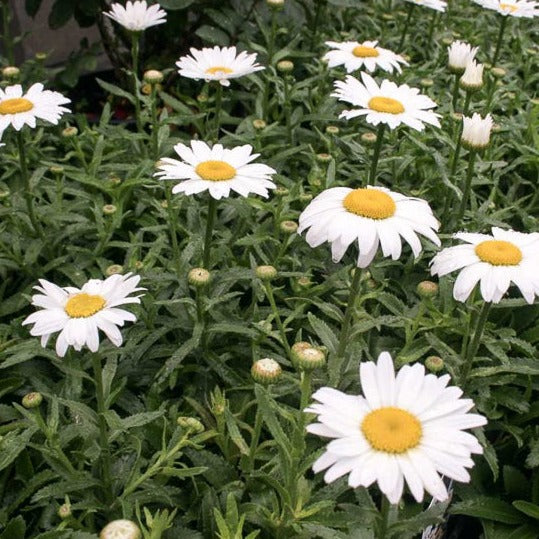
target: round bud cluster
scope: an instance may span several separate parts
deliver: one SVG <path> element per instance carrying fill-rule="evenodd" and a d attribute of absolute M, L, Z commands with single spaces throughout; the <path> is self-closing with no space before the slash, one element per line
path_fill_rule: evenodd
<path fill-rule="evenodd" d="M 296 342 L 292 347 L 292 358 L 294 363 L 301 369 L 307 371 L 311 371 L 321 367 L 326 363 L 326 355 L 323 350 L 310 344 L 309 342 Z"/>
<path fill-rule="evenodd" d="M 186 430 L 192 431 L 198 434 L 204 432 L 205 428 L 202 422 L 196 418 L 192 417 L 184 416 L 179 416 L 177 419 L 177 425 Z"/>
<path fill-rule="evenodd" d="M 22 402 L 23 407 L 27 409 L 31 409 L 39 407 L 43 401 L 43 397 L 41 393 L 37 392 L 32 392 L 27 394 L 23 397 Z"/>
<path fill-rule="evenodd" d="M 274 266 L 268 265 L 263 265 L 256 267 L 255 272 L 256 276 L 260 279 L 264 281 L 268 281 L 272 280 L 277 277 L 278 272 Z"/>
<path fill-rule="evenodd" d="M 142 537 L 140 529 L 135 522 L 125 519 L 118 519 L 110 522 L 103 528 L 99 536 L 99 539 L 139 539 Z"/>
<path fill-rule="evenodd" d="M 278 362 L 270 358 L 263 358 L 253 363 L 251 370 L 252 379 L 259 383 L 265 385 L 275 382 L 279 378 L 282 373 L 282 369 Z"/>
<path fill-rule="evenodd" d="M 193 286 L 198 287 L 202 287 L 208 284 L 211 279 L 211 275 L 209 271 L 203 268 L 194 268 L 189 271 L 188 276 L 188 282 Z"/>

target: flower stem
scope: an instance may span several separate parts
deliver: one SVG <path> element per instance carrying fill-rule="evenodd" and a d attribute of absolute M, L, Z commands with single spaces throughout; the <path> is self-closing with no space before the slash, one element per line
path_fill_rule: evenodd
<path fill-rule="evenodd" d="M 168 221 L 170 233 L 173 258 L 178 277 L 180 273 L 180 254 L 177 236 L 177 214 L 173 206 L 172 188 L 167 185 L 165 187 L 165 193 L 167 204 Z"/>
<path fill-rule="evenodd" d="M 490 302 L 484 302 L 479 315 L 471 343 L 465 355 L 462 370 L 460 374 L 459 385 L 462 389 L 465 387 L 471 368 L 474 359 L 478 351 L 481 339 L 488 317 L 492 303 Z"/>
<path fill-rule="evenodd" d="M 157 84 L 151 84 L 151 117 L 152 121 L 151 132 L 151 143 L 152 153 L 155 161 L 159 156 L 159 150 L 158 137 L 159 127 L 157 111 Z"/>
<path fill-rule="evenodd" d="M 286 351 L 287 357 L 290 358 L 291 356 L 291 351 L 286 335 L 285 328 L 282 322 L 275 300 L 272 287 L 269 281 L 264 282 L 266 294 L 272 310 L 273 315 L 278 327 L 281 337 L 282 344 Z"/>
<path fill-rule="evenodd" d="M 368 182 L 369 185 L 376 185 L 376 175 L 378 162 L 384 135 L 386 124 L 381 122 L 378 128 L 377 137 L 373 153 L 369 175 Z"/>
<path fill-rule="evenodd" d="M 450 177 L 453 177 L 456 171 L 457 166 L 461 148 L 463 127 L 464 123 L 462 119 L 458 130 L 458 134 L 454 153 L 450 173 Z M 467 92 L 464 107 L 462 113 L 464 117 L 468 112 L 469 107 L 471 98 L 471 92 Z"/>
<path fill-rule="evenodd" d="M 476 155 L 476 151 L 470 150 L 469 154 L 468 165 L 465 183 L 463 194 L 459 210 L 456 218 L 456 222 L 460 223 L 464 215 L 465 210 L 470 196 L 471 190 L 472 176 L 473 174 Z"/>
<path fill-rule="evenodd" d="M 508 16 L 503 16 L 500 24 L 499 31 L 497 39 L 496 46 L 492 59 L 491 63 L 492 67 L 495 67 L 500 53 L 503 36 L 507 22 Z"/>
<path fill-rule="evenodd" d="M 386 539 L 388 527 L 389 527 L 390 503 L 386 496 L 382 494 L 382 499 L 381 504 L 379 525 L 377 530 L 376 539 Z"/>
<path fill-rule="evenodd" d="M 211 247 L 214 223 L 215 221 L 217 209 L 217 201 L 209 194 L 208 206 L 208 210 L 205 236 L 203 256 L 203 261 L 202 268 L 210 270 L 210 263 Z"/>
<path fill-rule="evenodd" d="M 315 15 L 313 21 L 313 25 L 311 29 L 311 33 L 310 50 L 314 50 L 313 49 L 316 43 L 316 39 L 318 34 L 318 29 L 323 10 L 324 10 L 326 2 L 325 0 L 318 0 L 316 3 L 316 8 Z"/>
<path fill-rule="evenodd" d="M 2 5 L 2 15 L 3 23 L 2 40 L 6 56 L 8 61 L 8 65 L 14 65 L 14 53 L 13 40 L 11 39 L 10 26 L 10 8 L 8 2 L 5 1 L 1 3 Z"/>
<path fill-rule="evenodd" d="M 19 158 L 21 177 L 23 182 L 24 196 L 30 221 L 35 232 L 39 238 L 44 239 L 43 231 L 40 222 L 39 222 L 35 213 L 33 195 L 28 170 L 24 136 L 22 130 L 17 132 L 17 141 L 19 153 Z"/>
<path fill-rule="evenodd" d="M 411 19 L 411 18 L 415 5 L 411 3 L 409 3 L 408 7 L 407 16 L 399 44 L 396 51 L 400 51 L 402 49 L 408 30 Z"/>
<path fill-rule="evenodd" d="M 132 45 L 131 49 L 132 61 L 133 87 L 133 92 L 135 104 L 135 117 L 137 129 L 138 132 L 142 132 L 142 126 L 141 119 L 140 115 L 141 111 L 138 87 L 138 69 L 139 47 L 139 32 L 131 32 Z"/>
<path fill-rule="evenodd" d="M 428 51 L 430 50 L 432 39 L 433 33 L 436 26 L 437 19 L 438 13 L 434 10 L 433 9 L 433 14 L 430 23 L 428 33 L 426 49 Z"/>
<path fill-rule="evenodd" d="M 249 450 L 248 465 L 248 471 L 253 471 L 255 466 L 256 455 L 256 451 L 258 447 L 263 421 L 262 413 L 258 407 L 257 408 L 255 419 L 255 423 L 252 436 Z"/>
<path fill-rule="evenodd" d="M 456 73 L 455 77 L 452 94 L 452 103 L 453 111 L 456 111 L 458 97 L 459 95 L 459 82 L 461 75 L 461 74 Z"/>
<path fill-rule="evenodd" d="M 214 139 L 216 143 L 219 139 L 220 127 L 220 123 L 222 104 L 222 100 L 223 88 L 220 82 L 216 82 L 217 86 L 215 97 L 215 115 L 214 119 L 215 127 L 214 126 L 215 134 Z"/>
<path fill-rule="evenodd" d="M 96 352 L 92 356 L 92 363 L 96 393 L 97 406 L 99 430 L 99 442 L 101 449 L 101 476 L 102 484 L 105 496 L 105 502 L 109 507 L 112 502 L 113 497 L 111 487 L 111 475 L 110 452 L 108 441 L 108 430 L 105 414 L 107 410 L 103 385 L 103 374 L 101 360 L 100 356 Z"/>

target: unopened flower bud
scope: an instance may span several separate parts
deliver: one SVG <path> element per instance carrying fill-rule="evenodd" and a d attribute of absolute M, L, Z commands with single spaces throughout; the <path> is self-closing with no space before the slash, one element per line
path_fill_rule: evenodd
<path fill-rule="evenodd" d="M 262 119 L 254 119 L 252 122 L 252 124 L 255 130 L 261 130 L 265 129 L 267 125 L 265 121 Z"/>
<path fill-rule="evenodd" d="M 462 121 L 464 116 L 462 113 L 458 112 L 455 112 L 451 113 L 451 119 L 455 121 L 456 122 L 460 122 Z"/>
<path fill-rule="evenodd" d="M 73 126 L 69 126 L 62 130 L 61 136 L 65 138 L 72 138 L 78 135 L 78 131 L 77 127 Z"/>
<path fill-rule="evenodd" d="M 117 210 L 117 208 L 115 205 L 111 204 L 107 204 L 103 206 L 102 210 L 105 215 L 110 215 L 114 214 Z"/>
<path fill-rule="evenodd" d="M 416 290 L 419 296 L 423 298 L 431 298 L 435 297 L 438 293 L 439 288 L 438 284 L 432 281 L 425 280 L 420 282 L 417 286 Z"/>
<path fill-rule="evenodd" d="M 164 76 L 162 72 L 157 70 L 147 70 L 143 75 L 143 81 L 151 85 L 155 85 L 163 81 Z"/>
<path fill-rule="evenodd" d="M 283 233 L 288 234 L 292 234 L 296 232 L 298 228 L 298 224 L 294 221 L 289 220 L 285 220 L 280 223 L 280 229 Z"/>
<path fill-rule="evenodd" d="M 35 55 L 35 59 L 38 61 L 42 62 L 47 59 L 48 55 L 46 52 L 37 52 Z"/>
<path fill-rule="evenodd" d="M 117 185 L 121 184 L 122 180 L 121 178 L 115 175 L 111 175 L 108 179 L 109 182 L 113 185 Z"/>
<path fill-rule="evenodd" d="M 39 407 L 43 400 L 42 394 L 38 392 L 32 392 L 25 395 L 22 400 L 22 404 L 24 408 L 29 409 L 35 408 Z"/>
<path fill-rule="evenodd" d="M 483 85 L 483 73 L 484 65 L 475 62 L 475 60 L 472 60 L 467 63 L 464 73 L 460 79 L 459 83 L 460 87 L 464 89 L 469 92 L 473 92 L 477 91 L 481 89 Z"/>
<path fill-rule="evenodd" d="M 311 371 L 321 367 L 326 363 L 326 355 L 322 349 L 314 346 L 307 342 L 298 342 L 293 345 L 291 350 L 293 362 L 298 365 L 299 368 L 306 371 Z"/>
<path fill-rule="evenodd" d="M 299 195 L 299 200 L 302 202 L 309 202 L 312 200 L 313 196 L 312 194 L 307 193 L 303 193 Z"/>
<path fill-rule="evenodd" d="M 277 187 L 273 192 L 274 195 L 281 197 L 287 196 L 289 194 L 289 190 L 287 188 L 283 187 Z"/>
<path fill-rule="evenodd" d="M 479 47 L 473 47 L 469 44 L 458 40 L 453 42 L 448 48 L 448 64 L 450 71 L 456 74 L 462 75 L 464 72 L 468 63 L 474 59 Z"/>
<path fill-rule="evenodd" d="M 313 284 L 313 283 L 310 278 L 306 276 L 302 276 L 297 279 L 297 283 L 299 287 L 305 289 L 310 288 Z"/>
<path fill-rule="evenodd" d="M 109 276 L 123 273 L 124 269 L 122 265 L 117 264 L 113 264 L 113 265 L 108 266 L 105 271 L 105 275 Z"/>
<path fill-rule="evenodd" d="M 60 174 L 64 173 L 65 168 L 59 165 L 52 165 L 49 169 L 50 172 L 54 174 L 60 175 Z"/>
<path fill-rule="evenodd" d="M 452 44 L 453 40 L 451 37 L 444 37 L 442 40 L 442 44 L 448 46 Z"/>
<path fill-rule="evenodd" d="M 71 505 L 66 503 L 63 503 L 58 509 L 57 514 L 60 519 L 64 520 L 68 518 L 72 515 L 71 509 Z"/>
<path fill-rule="evenodd" d="M 255 268 L 255 275 L 260 279 L 264 281 L 268 281 L 272 280 L 277 277 L 278 272 L 274 266 L 268 265 L 262 265 Z"/>
<path fill-rule="evenodd" d="M 495 122 L 492 126 L 491 132 L 493 133 L 497 133 L 501 131 L 502 130 L 502 126 L 500 124 L 496 123 Z M 537 104 L 539 105 L 539 99 Z"/>
<path fill-rule="evenodd" d="M 177 419 L 177 423 L 182 429 L 192 431 L 198 434 L 204 432 L 205 428 L 202 422 L 196 418 L 192 417 L 184 416 L 179 416 Z"/>
<path fill-rule="evenodd" d="M 283 9 L 284 5 L 284 0 L 266 0 L 266 4 L 272 9 L 278 10 Z"/>
<path fill-rule="evenodd" d="M 426 358 L 425 362 L 425 366 L 429 371 L 433 373 L 437 373 L 443 370 L 444 368 L 444 362 L 442 358 L 438 356 L 430 356 Z"/>
<path fill-rule="evenodd" d="M 124 519 L 116 520 L 109 523 L 103 528 L 99 536 L 99 539 L 139 539 L 142 537 L 140 529 L 135 522 Z"/>
<path fill-rule="evenodd" d="M 331 125 L 329 126 L 327 126 L 325 130 L 326 133 L 331 135 L 335 135 L 339 134 L 340 130 L 339 127 Z"/>
<path fill-rule="evenodd" d="M 282 60 L 277 63 L 277 71 L 278 71 L 282 73 L 290 73 L 292 72 L 294 68 L 294 64 L 292 61 L 288 60 Z"/>
<path fill-rule="evenodd" d="M 501 78 L 505 77 L 507 73 L 506 70 L 500 67 L 492 67 L 490 71 L 493 77 L 500 79 Z"/>
<path fill-rule="evenodd" d="M 361 135 L 361 140 L 365 145 L 370 146 L 374 146 L 377 140 L 377 136 L 375 133 L 371 132 L 366 132 Z"/>
<path fill-rule="evenodd" d="M 487 147 L 490 141 L 490 135 L 493 123 L 492 117 L 488 113 L 483 119 L 478 113 L 474 113 L 471 117 L 464 117 L 463 119 L 462 144 L 465 148 L 473 150 L 482 150 Z"/>
<path fill-rule="evenodd" d="M 422 78 L 420 81 L 420 85 L 424 88 L 432 87 L 434 83 L 433 79 L 429 78 Z"/>
<path fill-rule="evenodd" d="M 7 66 L 2 69 L 2 76 L 6 79 L 13 79 L 17 78 L 20 74 L 20 70 L 18 67 L 14 66 Z"/>
<path fill-rule="evenodd" d="M 282 372 L 282 369 L 278 362 L 270 358 L 265 358 L 255 361 L 251 368 L 251 374 L 254 380 L 259 383 L 265 385 L 275 382 L 280 376 Z"/>
<path fill-rule="evenodd" d="M 136 260 L 134 264 L 135 269 L 139 270 L 143 268 L 144 267 L 144 263 L 140 260 Z"/>
<path fill-rule="evenodd" d="M 320 154 L 316 154 L 316 160 L 320 163 L 327 163 L 331 161 L 332 157 L 330 154 L 326 153 L 318 153 Z"/>
<path fill-rule="evenodd" d="M 0 189 L 0 200 L 2 200 L 8 198 L 10 195 L 10 190 L 6 188 L 2 188 L 4 189 Z"/>
<path fill-rule="evenodd" d="M 198 287 L 202 287 L 208 284 L 211 278 L 211 275 L 209 271 L 203 268 L 194 268 L 189 271 L 188 276 L 188 282 L 193 286 Z"/>
<path fill-rule="evenodd" d="M 208 95 L 204 93 L 197 95 L 197 101 L 200 103 L 206 103 L 208 100 Z"/>

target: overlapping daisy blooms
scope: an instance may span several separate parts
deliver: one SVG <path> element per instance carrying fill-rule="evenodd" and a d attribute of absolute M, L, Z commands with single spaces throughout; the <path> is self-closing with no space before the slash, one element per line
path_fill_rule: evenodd
<path fill-rule="evenodd" d="M 474 0 L 474 2 L 485 8 L 496 11 L 497 12 L 504 16 L 510 16 L 520 18 L 533 18 L 539 14 L 539 5 L 536 1 L 518 0 Z"/>
<path fill-rule="evenodd" d="M 39 280 L 40 286 L 33 287 L 40 293 L 32 296 L 32 305 L 42 309 L 28 316 L 21 324 L 33 324 L 29 334 L 41 337 L 41 345 L 46 348 L 49 338 L 55 333 L 60 332 L 56 341 L 56 353 L 63 358 L 69 346 L 73 346 L 76 351 L 80 351 L 85 345 L 93 352 L 97 352 L 99 347 L 99 330 L 103 331 L 112 343 L 118 347 L 123 343 L 122 335 L 118 328 L 124 325 L 126 321 L 135 322 L 137 316 L 117 306 L 132 303 L 140 303 L 141 294 L 133 297 L 129 294 L 146 290 L 137 286 L 141 277 L 129 273 L 124 275 L 115 274 L 104 280 L 90 279 L 80 289 L 73 287 L 60 287 L 44 279 Z"/>
<path fill-rule="evenodd" d="M 487 302 L 499 303 L 512 283 L 517 286 L 527 302 L 531 304 L 539 293 L 539 277 L 537 271 L 539 264 L 539 233 L 524 233 L 492 227 L 492 235 L 460 232 L 453 236 L 466 244 L 443 249 L 431 261 L 431 275 L 443 276 L 457 270 L 461 270 L 454 284 L 453 295 L 457 301 L 465 302 L 479 281 L 482 298 Z"/>
<path fill-rule="evenodd" d="M 339 117 L 349 119 L 365 115 L 367 122 L 375 126 L 381 123 L 387 124 L 392 130 L 403 124 L 419 131 L 423 131 L 425 123 L 440 127 L 439 115 L 430 110 L 438 105 L 427 96 L 422 95 L 418 89 L 412 88 L 405 84 L 399 86 L 392 81 L 384 80 L 379 87 L 371 76 L 363 72 L 361 74 L 362 82 L 349 74 L 344 81 L 335 81 L 335 92 L 331 95 L 358 108 L 343 111 Z"/>
<path fill-rule="evenodd" d="M 169 158 L 162 158 L 158 164 L 159 171 L 154 175 L 163 180 L 183 180 L 172 188 L 174 194 L 183 192 L 187 195 L 195 194 L 208 190 L 212 198 L 219 199 L 229 196 L 231 190 L 245 197 L 251 192 L 264 197 L 268 197 L 268 189 L 273 189 L 277 186 L 269 179 L 277 172 L 272 168 L 264 164 L 250 163 L 260 155 L 252 153 L 252 146 L 248 145 L 239 146 L 232 149 L 226 149 L 220 144 L 215 144 L 212 148 L 202 141 L 192 140 L 189 147 L 181 143 L 176 145 L 174 149 L 182 161 Z"/>
<path fill-rule="evenodd" d="M 439 12 L 445 12 L 447 6 L 447 2 L 440 0 L 405 0 L 409 3 L 423 7 L 428 7 L 426 8 L 432 9 Z"/>
<path fill-rule="evenodd" d="M 63 114 L 71 111 L 63 106 L 71 101 L 58 92 L 44 89 L 43 83 L 34 83 L 25 94 L 21 85 L 17 84 L 4 88 L 0 88 L 0 138 L 6 128 L 10 125 L 17 131 L 20 131 L 24 125 L 35 128 L 37 119 L 42 119 L 56 125 Z"/>
<path fill-rule="evenodd" d="M 131 32 L 140 32 L 150 27 L 166 23 L 166 12 L 162 9 L 158 3 L 148 6 L 146 0 L 137 0 L 133 2 L 128 0 L 125 7 L 119 3 L 113 3 L 110 7 L 110 12 L 103 12 L 106 16 L 113 20 Z"/>
<path fill-rule="evenodd" d="M 377 67 L 392 74 L 394 70 L 400 73 L 401 69 L 400 64 L 409 65 L 404 58 L 388 49 L 383 48 L 379 46 L 377 41 L 365 41 L 361 43 L 354 41 L 339 42 L 327 41 L 325 44 L 333 49 L 325 54 L 323 58 L 327 61 L 330 68 L 343 65 L 348 73 L 356 71 L 363 67 L 372 73 Z"/>
<path fill-rule="evenodd" d="M 221 48 L 216 46 L 212 48 L 204 48 L 200 50 L 193 48 L 190 49 L 191 56 L 187 55 L 180 58 L 176 64 L 179 75 L 185 77 L 197 80 L 205 80 L 206 82 L 217 81 L 224 86 L 230 86 L 230 79 L 238 78 L 266 68 L 256 63 L 256 53 L 250 54 L 244 51 L 238 54 L 235 46 Z"/>
<path fill-rule="evenodd" d="M 462 390 L 457 387 L 447 387 L 450 378 L 447 374 L 440 377 L 425 372 L 424 365 L 403 366 L 396 375 L 390 354 L 382 351 L 377 362 L 365 362 L 360 365 L 361 395 L 349 395 L 329 387 L 323 387 L 313 394 L 314 403 L 304 411 L 318 415 L 318 422 L 308 425 L 307 429 L 310 433 L 333 439 L 329 442 L 323 455 L 316 460 L 313 466 L 313 472 L 326 470 L 324 478 L 327 484 L 347 474 L 349 487 L 369 487 L 376 481 L 380 489 L 392 504 L 398 503 L 402 496 L 405 481 L 417 502 L 423 502 L 424 490 L 441 502 L 448 498 L 448 492 L 440 474 L 459 482 L 469 482 L 470 478 L 467 468 L 473 467 L 472 454 L 481 454 L 483 450 L 476 438 L 464 430 L 486 425 L 486 417 L 470 412 L 474 405 L 473 400 L 461 398 Z"/>
<path fill-rule="evenodd" d="M 475 56 L 478 50 L 478 47 L 473 47 L 469 44 L 458 40 L 452 43 L 448 48 L 448 64 L 451 71 L 461 74 L 463 73 L 468 63 L 475 59 Z"/>
<path fill-rule="evenodd" d="M 427 202 L 418 198 L 409 197 L 382 187 L 370 187 L 355 189 L 344 187 L 338 187 L 327 189 L 313 199 L 300 216 L 298 234 L 308 229 L 306 240 L 312 248 L 317 247 L 327 241 L 331 244 L 333 262 L 339 262 L 350 245 L 357 241 L 358 249 L 357 267 L 366 268 L 373 260 L 380 245 L 384 257 L 391 256 L 394 261 L 401 256 L 402 248 L 401 237 L 411 246 L 414 256 L 419 256 L 422 247 L 418 234 L 426 237 L 439 247 L 440 241 L 436 233 L 440 226 Z"/>

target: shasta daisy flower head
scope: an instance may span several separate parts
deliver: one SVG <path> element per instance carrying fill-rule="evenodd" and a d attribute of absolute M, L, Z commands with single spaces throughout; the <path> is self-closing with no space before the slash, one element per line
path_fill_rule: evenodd
<path fill-rule="evenodd" d="M 103 332 L 115 346 L 121 346 L 123 339 L 118 327 L 124 326 L 125 321 L 136 322 L 135 315 L 117 306 L 130 303 L 140 303 L 140 295 L 130 296 L 133 292 L 139 292 L 146 289 L 137 286 L 141 278 L 130 273 L 125 275 L 115 274 L 104 280 L 91 279 L 79 289 L 74 287 L 60 287 L 44 279 L 39 279 L 40 285 L 34 288 L 40 293 L 32 296 L 32 305 L 42 308 L 26 318 L 22 324 L 33 324 L 29 334 L 40 337 L 43 348 L 54 333 L 60 332 L 56 341 L 56 352 L 60 358 L 64 356 L 69 346 L 73 346 L 78 352 L 86 345 L 93 353 L 99 349 L 99 329 Z"/>
<path fill-rule="evenodd" d="M 416 501 L 422 502 L 425 490 L 436 500 L 447 500 L 448 492 L 440 474 L 459 482 L 469 482 L 470 476 L 467 469 L 475 465 L 470 455 L 484 452 L 476 438 L 464 430 L 485 425 L 487 421 L 483 416 L 469 412 L 474 406 L 473 400 L 461 398 L 462 390 L 457 387 L 448 387 L 449 375 L 439 377 L 425 372 L 423 365 L 403 366 L 396 376 L 390 354 L 382 351 L 377 362 L 365 362 L 360 365 L 361 395 L 349 395 L 325 386 L 314 393 L 313 398 L 316 402 L 304 411 L 318 415 L 318 422 L 308 425 L 307 430 L 314 434 L 333 439 L 313 465 L 313 472 L 325 471 L 324 480 L 329 483 L 347 474 L 350 487 L 369 487 L 376 481 L 380 489 L 392 504 L 397 504 L 402 497 L 405 481 Z"/>
<path fill-rule="evenodd" d="M 474 60 L 470 60 L 466 65 L 464 73 L 460 79 L 459 84 L 462 88 L 469 92 L 475 92 L 482 88 L 483 84 L 483 76 L 484 64 L 478 63 Z"/>
<path fill-rule="evenodd" d="M 471 117 L 463 117 L 463 129 L 461 138 L 463 146 L 469 149 L 478 150 L 482 150 L 486 148 L 490 141 L 490 136 L 493 124 L 493 120 L 490 114 L 487 114 L 483 119 L 478 113 L 474 113 Z"/>
<path fill-rule="evenodd" d="M 204 48 L 200 50 L 193 48 L 190 49 L 191 56 L 187 55 L 180 58 L 177 64 L 179 75 L 196 80 L 217 81 L 224 86 L 230 86 L 230 79 L 237 78 L 254 73 L 265 68 L 256 63 L 256 53 L 250 54 L 244 51 L 238 54 L 235 46 L 221 48 L 216 46 L 212 48 Z"/>
<path fill-rule="evenodd" d="M 355 41 L 337 42 L 329 41 L 325 44 L 333 49 L 324 55 L 324 59 L 328 61 L 329 68 L 343 65 L 349 74 L 363 67 L 371 72 L 378 68 L 391 73 L 395 70 L 400 73 L 401 69 L 400 64 L 408 65 L 403 57 L 387 49 L 378 46 L 376 41 L 365 41 L 362 43 Z"/>
<path fill-rule="evenodd" d="M 465 302 L 479 281 L 480 289 L 484 301 L 498 303 L 506 293 L 512 283 L 517 286 L 527 302 L 531 304 L 539 293 L 539 278 L 537 274 L 539 263 L 539 233 L 524 233 L 493 227 L 491 235 L 459 232 L 453 236 L 465 242 L 465 244 L 443 249 L 431 261 L 431 274 L 441 277 L 457 270 L 461 270 L 454 284 L 453 295 L 457 301 Z"/>
<path fill-rule="evenodd" d="M 348 119 L 365 115 L 367 122 L 375 126 L 383 122 L 393 129 L 404 123 L 415 130 L 423 131 L 425 122 L 440 128 L 439 115 L 429 110 L 437 106 L 435 102 L 425 95 L 420 94 L 418 89 L 412 88 L 405 84 L 400 86 L 388 80 L 383 80 L 380 87 L 369 74 L 361 73 L 362 82 L 352 76 L 348 75 L 345 81 L 335 81 L 336 90 L 332 95 L 342 101 L 350 103 L 358 108 L 343 111 L 340 116 Z"/>
<path fill-rule="evenodd" d="M 148 6 L 146 0 L 136 0 L 133 2 L 128 0 L 125 7 L 119 3 L 113 3 L 109 12 L 104 12 L 105 15 L 119 24 L 131 32 L 140 32 L 152 26 L 163 24 L 166 22 L 166 12 L 162 10 L 159 4 L 155 4 Z"/>
<path fill-rule="evenodd" d="M 523 18 L 533 18 L 539 14 L 539 5 L 536 1 L 520 0 L 474 0 L 474 2 L 485 8 L 496 11 L 502 15 Z"/>
<path fill-rule="evenodd" d="M 470 44 L 456 40 L 448 48 L 448 64 L 451 71 L 458 74 L 462 74 L 470 61 L 474 59 L 479 47 L 472 47 Z"/>
<path fill-rule="evenodd" d="M 36 119 L 42 119 L 56 125 L 63 114 L 70 111 L 68 108 L 61 106 L 70 102 L 70 100 L 57 92 L 49 90 L 44 90 L 43 84 L 39 83 L 34 83 L 25 94 L 20 84 L 16 84 L 5 88 L 0 88 L 0 137 L 6 128 L 10 125 L 18 132 L 25 124 L 35 129 L 36 125 Z"/>
<path fill-rule="evenodd" d="M 420 6 L 429 8 L 435 10 L 439 12 L 445 12 L 447 6 L 447 2 L 440 0 L 405 0 L 408 2 Z"/>
<path fill-rule="evenodd" d="M 161 159 L 159 166 L 160 171 L 155 174 L 159 179 L 168 180 L 183 180 L 172 188 L 172 193 L 178 193 L 182 192 L 188 195 L 196 194 L 208 190 L 213 199 L 218 199 L 229 196 L 231 190 L 245 197 L 250 193 L 254 193 L 264 197 L 268 197 L 268 189 L 273 189 L 277 186 L 270 179 L 272 175 L 277 173 L 274 169 L 264 164 L 250 163 L 260 155 L 252 153 L 252 146 L 245 145 L 230 149 L 226 149 L 220 144 L 215 144 L 212 148 L 202 141 L 192 140 L 189 147 L 183 144 L 177 144 L 174 148 L 181 160 L 166 158 Z"/>
<path fill-rule="evenodd" d="M 426 201 L 421 199 L 408 197 L 381 187 L 371 187 L 356 189 L 344 187 L 336 187 L 325 190 L 314 199 L 300 215 L 298 233 L 308 230 L 306 240 L 313 249 L 327 241 L 331 244 L 333 262 L 339 262 L 351 244 L 357 242 L 359 252 L 357 260 L 357 267 L 365 268 L 372 262 L 380 244 L 384 258 L 391 256 L 394 261 L 401 256 L 402 246 L 401 237 L 411 246 L 414 256 L 418 256 L 423 248 L 417 234 L 425 236 L 438 246 L 440 241 L 436 234 L 439 224 Z"/>

